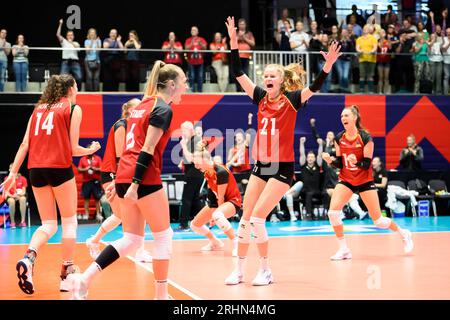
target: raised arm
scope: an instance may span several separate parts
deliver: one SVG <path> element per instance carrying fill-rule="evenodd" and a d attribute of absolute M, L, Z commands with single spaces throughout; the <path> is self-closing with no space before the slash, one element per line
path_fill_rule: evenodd
<path fill-rule="evenodd" d="M 252 129 L 252 121 L 253 115 L 254 114 L 250 113 L 248 115 L 248 127 L 245 134 L 245 146 L 248 147 L 250 146 L 251 138 L 250 130 Z"/>
<path fill-rule="evenodd" d="M 299 160 L 300 166 L 303 166 L 306 162 L 305 146 L 304 145 L 306 141 L 306 139 L 305 137 L 301 137 L 300 139 L 300 143 L 299 150 L 300 156 Z"/>
<path fill-rule="evenodd" d="M 225 23 L 227 27 L 230 40 L 230 50 L 231 48 L 230 64 L 237 80 L 248 96 L 253 99 L 254 90 L 256 86 L 253 82 L 242 70 L 239 54 L 235 23 L 234 17 L 228 17 Z"/>
<path fill-rule="evenodd" d="M 323 154 L 323 140 L 320 138 L 317 139 L 318 146 L 317 159 L 317 163 L 319 167 L 321 167 L 323 163 L 322 152 Z"/>
<path fill-rule="evenodd" d="M 60 19 L 59 21 L 59 25 L 57 29 L 56 36 L 57 37 L 59 42 L 62 43 L 64 39 L 64 37 L 62 37 L 61 32 L 62 27 L 63 23 L 63 19 Z"/>
<path fill-rule="evenodd" d="M 101 147 L 99 143 L 94 141 L 89 148 L 85 148 L 79 145 L 79 134 L 82 117 L 82 111 L 80 107 L 76 105 L 73 110 L 70 125 L 70 139 L 72 151 L 72 156 L 77 157 L 92 154 L 99 150 Z"/>

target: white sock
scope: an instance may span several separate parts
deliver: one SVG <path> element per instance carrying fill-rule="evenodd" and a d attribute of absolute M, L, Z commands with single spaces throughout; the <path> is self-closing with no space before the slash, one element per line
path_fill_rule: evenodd
<path fill-rule="evenodd" d="M 268 263 L 268 257 L 260 257 L 260 268 L 263 270 L 268 270 L 270 269 Z"/>
<path fill-rule="evenodd" d="M 340 239 L 338 239 L 338 242 L 341 250 L 345 250 L 348 249 L 345 237 L 344 237 Z"/>
<path fill-rule="evenodd" d="M 101 269 L 99 265 L 95 262 L 93 262 L 84 272 L 82 275 L 83 280 L 84 280 L 88 287 L 90 284 L 96 275 L 97 276 L 101 271 Z"/>
<path fill-rule="evenodd" d="M 243 272 L 243 268 L 245 263 L 246 257 L 238 257 L 237 263 L 237 267 L 236 269 L 241 275 Z"/>
<path fill-rule="evenodd" d="M 405 238 L 406 234 L 405 230 L 403 229 L 398 226 L 398 230 L 397 231 L 399 235 L 403 238 Z"/>
<path fill-rule="evenodd" d="M 167 280 L 156 280 L 155 283 L 155 298 L 158 300 L 167 300 L 168 298 L 168 285 Z"/>

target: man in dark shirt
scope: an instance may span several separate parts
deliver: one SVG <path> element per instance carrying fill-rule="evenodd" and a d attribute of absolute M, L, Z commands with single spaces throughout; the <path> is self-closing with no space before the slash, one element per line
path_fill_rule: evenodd
<path fill-rule="evenodd" d="M 198 146 L 202 138 L 195 134 L 193 124 L 188 121 L 181 124 L 182 135 L 182 139 L 180 142 L 183 152 L 183 159 L 179 166 L 184 170 L 185 178 L 185 184 L 183 189 L 180 219 L 179 218 L 180 224 L 176 231 L 189 231 L 189 221 L 193 210 L 197 213 L 203 206 L 200 199 L 200 191 L 204 178 L 202 172 L 195 168 L 195 166 L 192 161 L 194 151 Z"/>
<path fill-rule="evenodd" d="M 399 32 L 399 43 L 393 45 L 392 50 L 397 54 L 395 58 L 396 70 L 401 70 L 401 72 L 397 72 L 394 79 L 394 84 L 396 92 L 400 91 L 403 86 L 408 92 L 413 92 L 414 88 L 414 68 L 413 63 L 412 56 L 410 51 L 415 40 L 415 32 L 410 29 L 401 29 Z"/>
<path fill-rule="evenodd" d="M 418 171 L 422 169 L 422 162 L 424 157 L 422 148 L 416 144 L 415 136 L 411 134 L 407 138 L 407 146 L 402 151 L 400 155 L 400 160 L 401 168 L 405 171 Z"/>
<path fill-rule="evenodd" d="M 357 11 L 358 9 L 356 5 L 352 5 L 352 9 L 351 7 L 352 13 L 346 16 L 346 24 L 349 24 L 350 22 L 350 18 L 353 14 L 356 18 L 356 23 L 362 28 L 366 23 L 366 22 L 362 15 L 360 15 Z"/>
<path fill-rule="evenodd" d="M 388 175 L 386 170 L 380 158 L 378 157 L 374 157 L 372 161 L 373 172 L 373 176 L 375 185 L 377 188 L 380 205 L 381 209 L 385 209 L 385 204 L 387 200 L 387 191 Z"/>

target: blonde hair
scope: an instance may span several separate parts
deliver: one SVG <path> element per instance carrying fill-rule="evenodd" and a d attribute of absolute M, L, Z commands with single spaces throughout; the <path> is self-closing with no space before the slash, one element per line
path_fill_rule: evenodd
<path fill-rule="evenodd" d="M 130 115 L 129 109 L 134 106 L 136 106 L 140 104 L 141 100 L 137 99 L 138 98 L 133 98 L 122 105 L 122 118 L 128 118 Z"/>
<path fill-rule="evenodd" d="M 97 34 L 97 30 L 94 28 L 89 28 L 87 34 L 86 38 L 89 39 L 89 36 L 92 30 L 95 34 L 95 36 L 99 36 Z"/>
<path fill-rule="evenodd" d="M 157 60 L 154 64 L 152 68 L 151 73 L 146 84 L 146 88 L 144 92 L 144 96 L 145 98 L 153 96 L 157 94 L 160 90 L 165 89 L 169 80 L 175 80 L 183 72 L 181 68 L 175 65 L 171 64 L 167 64 L 160 60 Z"/>
<path fill-rule="evenodd" d="M 285 67 L 284 66 L 285 79 L 283 84 L 285 89 L 286 90 L 290 91 L 301 90 L 305 87 L 305 81 L 306 73 L 302 66 L 300 64 L 296 63 L 292 63 Z"/>

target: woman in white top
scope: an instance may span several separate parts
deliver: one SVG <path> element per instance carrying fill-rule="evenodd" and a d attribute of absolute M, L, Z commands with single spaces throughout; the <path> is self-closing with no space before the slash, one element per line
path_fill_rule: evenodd
<path fill-rule="evenodd" d="M 442 94 L 442 85 L 443 57 L 441 52 L 441 48 L 443 41 L 442 37 L 436 33 L 432 33 L 430 36 L 429 45 L 429 56 L 432 80 L 433 84 L 433 94 Z"/>
<path fill-rule="evenodd" d="M 29 47 L 25 45 L 25 40 L 23 35 L 18 35 L 16 43 L 12 48 L 13 61 L 13 65 L 15 77 L 15 82 L 16 92 L 25 92 L 27 87 L 28 65 L 28 59 Z"/>

